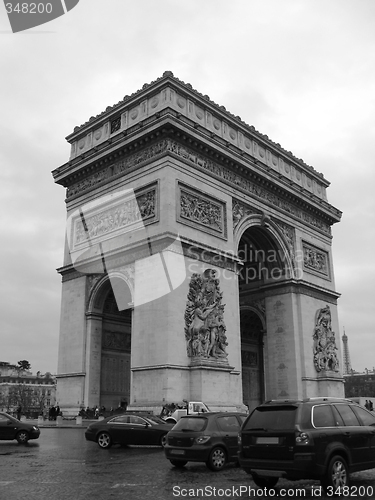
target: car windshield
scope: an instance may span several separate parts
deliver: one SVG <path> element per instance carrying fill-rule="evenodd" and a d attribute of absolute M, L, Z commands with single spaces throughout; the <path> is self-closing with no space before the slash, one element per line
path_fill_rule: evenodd
<path fill-rule="evenodd" d="M 204 430 L 207 424 L 207 419 L 202 417 L 187 417 L 180 419 L 174 427 L 173 430 L 176 431 L 200 431 Z"/>
<path fill-rule="evenodd" d="M 298 407 L 292 406 L 286 406 L 284 407 L 267 407 L 255 409 L 249 418 L 245 425 L 244 430 L 293 430 L 295 425 L 296 411 Z"/>

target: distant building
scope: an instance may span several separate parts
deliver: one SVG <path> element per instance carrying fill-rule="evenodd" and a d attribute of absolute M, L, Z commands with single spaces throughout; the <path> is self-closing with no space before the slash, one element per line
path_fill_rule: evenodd
<path fill-rule="evenodd" d="M 11 412 L 15 412 L 18 406 L 22 406 L 22 413 L 28 416 L 35 416 L 35 414 L 48 412 L 49 408 L 56 404 L 56 378 L 48 372 L 42 374 L 38 371 L 35 375 L 28 371 L 19 369 L 19 366 L 13 365 L 7 362 L 0 362 L 0 410 Z"/>
<path fill-rule="evenodd" d="M 375 398 L 375 368 L 372 370 L 365 369 L 365 373 L 358 373 L 353 370 L 351 374 L 344 374 L 345 386 L 345 397 L 352 398 L 358 398 L 362 397 L 366 398 Z"/>

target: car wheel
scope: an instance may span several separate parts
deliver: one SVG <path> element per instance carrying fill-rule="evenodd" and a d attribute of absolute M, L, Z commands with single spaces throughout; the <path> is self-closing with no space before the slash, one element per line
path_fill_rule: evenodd
<path fill-rule="evenodd" d="M 278 477 L 274 477 L 260 476 L 252 472 L 252 476 L 253 480 L 258 487 L 263 488 L 273 488 L 277 483 L 279 478 Z"/>
<path fill-rule="evenodd" d="M 160 440 L 159 444 L 164 448 L 167 443 L 167 434 L 163 434 L 160 438 Z"/>
<path fill-rule="evenodd" d="M 102 449 L 106 449 L 110 447 L 112 444 L 112 440 L 110 435 L 106 432 L 103 432 L 99 434 L 97 440 L 98 444 Z"/>
<path fill-rule="evenodd" d="M 16 436 L 16 441 L 17 439 L 18 443 L 23 444 L 27 443 L 29 439 L 29 435 L 27 431 L 21 430 L 23 431 L 19 431 Z"/>
<path fill-rule="evenodd" d="M 321 481 L 323 488 L 332 487 L 334 491 L 341 488 L 345 486 L 349 486 L 349 475 L 347 463 L 343 457 L 339 455 L 332 457 L 327 468 L 326 475 Z"/>
<path fill-rule="evenodd" d="M 186 465 L 187 461 L 170 460 L 170 462 L 174 467 L 178 468 L 182 468 Z"/>
<path fill-rule="evenodd" d="M 207 467 L 211 470 L 214 471 L 218 471 L 222 469 L 225 465 L 227 461 L 227 457 L 226 453 L 224 449 L 220 447 L 216 447 L 211 450 L 211 451 L 208 459 L 206 463 Z"/>

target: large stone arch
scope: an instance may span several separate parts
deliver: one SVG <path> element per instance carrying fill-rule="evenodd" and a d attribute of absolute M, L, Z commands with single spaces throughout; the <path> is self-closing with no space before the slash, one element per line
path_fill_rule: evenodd
<path fill-rule="evenodd" d="M 294 245 L 292 239 L 288 239 L 277 223 L 263 213 L 246 215 L 236 227 L 234 236 L 238 257 L 243 264 L 239 271 L 239 290 L 241 345 L 241 367 L 244 404 L 251 409 L 265 400 L 270 396 L 275 397 L 269 389 L 270 379 L 274 373 L 271 360 L 274 349 L 274 335 L 271 328 L 271 343 L 268 334 L 268 324 L 272 321 L 273 311 L 269 305 L 273 293 L 287 290 L 290 282 L 294 280 L 296 276 L 294 262 Z"/>
<path fill-rule="evenodd" d="M 113 272 L 100 278 L 94 285 L 89 297 L 86 318 L 87 323 L 85 404 L 91 407 L 98 405 L 108 408 L 122 406 L 126 406 L 130 400 L 131 378 L 131 343 L 133 316 L 132 306 L 133 300 L 133 290 L 132 283 L 124 273 L 118 272 Z"/>
<path fill-rule="evenodd" d="M 247 231 L 252 228 L 262 231 L 265 236 L 267 235 L 271 243 L 270 247 L 278 253 L 281 261 L 283 262 L 286 273 L 285 273 L 288 278 L 296 278 L 295 259 L 294 237 L 285 230 L 285 226 L 279 225 L 264 213 L 261 214 L 253 214 L 245 216 L 236 227 L 234 231 L 234 246 L 238 251 L 241 240 Z"/>
<path fill-rule="evenodd" d="M 331 247 L 332 239 L 331 226 L 340 220 L 341 212 L 327 202 L 326 189 L 329 183 L 322 174 L 183 82 L 167 71 L 163 76 L 74 130 L 68 139 L 72 149 L 69 161 L 53 171 L 54 180 L 67 189 L 67 243 L 62 267 L 58 270 L 62 277 L 62 293 L 58 372 L 58 399 L 63 410 L 76 414 L 78 406 L 100 404 L 103 321 L 109 290 L 115 288 L 114 295 L 119 312 L 128 310 L 135 303 L 132 325 L 132 391 L 130 403 L 133 408 L 159 411 L 164 404 L 187 399 L 202 399 L 212 408 L 242 408 L 240 310 L 246 307 L 264 318 L 264 399 L 343 395 L 343 381 L 338 363 L 316 363 L 321 358 L 330 359 L 331 354 L 317 345 L 317 314 L 330 315 L 330 332 L 322 331 L 320 335 L 331 338 L 339 330 Z M 202 274 L 206 268 L 214 269 L 223 303 L 209 303 L 203 315 L 211 308 L 226 328 L 226 362 L 209 355 L 202 359 L 186 349 L 186 312 L 200 314 L 199 301 L 189 300 L 190 277 Z M 258 253 L 252 268 L 262 267 L 259 277 L 243 288 L 241 272 L 250 262 L 241 263 L 240 251 L 246 244 Z M 184 277 L 176 270 L 181 255 L 185 261 Z M 216 326 L 213 321 L 207 322 L 212 344 Z M 339 361 L 341 346 L 331 344 Z M 135 300 L 132 285 L 135 281 L 138 285 Z M 173 245 L 178 235 L 180 249 Z"/>

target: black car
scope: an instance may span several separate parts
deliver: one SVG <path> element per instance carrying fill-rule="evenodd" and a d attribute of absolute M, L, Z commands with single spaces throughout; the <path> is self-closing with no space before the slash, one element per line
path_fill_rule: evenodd
<path fill-rule="evenodd" d="M 157 445 L 164 446 L 167 433 L 173 428 L 173 424 L 169 424 L 160 418 L 150 414 L 127 413 L 121 415 L 111 416 L 91 424 L 86 428 L 85 436 L 87 440 L 97 442 L 100 447 L 104 449 L 109 448 L 112 444 L 133 445 Z"/>
<path fill-rule="evenodd" d="M 271 401 L 257 407 L 246 420 L 239 435 L 239 463 L 247 473 L 252 474 L 254 482 L 261 487 L 273 487 L 281 476 L 290 480 L 307 479 L 319 479 L 324 489 L 333 494 L 349 484 L 349 474 L 352 472 L 375 468 L 375 415 L 364 408 L 347 399 L 329 398 L 310 398 L 305 400 L 295 401 Z"/>
<path fill-rule="evenodd" d="M 40 430 L 38 426 L 28 423 L 19 421 L 18 419 L 4 412 L 0 412 L 0 440 L 12 440 L 16 439 L 19 443 L 23 444 L 27 442 L 32 439 L 38 439 L 40 435 Z"/>
<path fill-rule="evenodd" d="M 243 423 L 248 415 L 234 412 L 210 412 L 197 415 L 190 415 L 182 417 L 168 434 L 167 438 L 167 442 L 164 448 L 166 456 L 175 467 L 184 467 L 188 461 L 199 462 L 205 462 L 208 468 L 214 471 L 218 471 L 222 469 L 228 461 L 238 461 L 237 455 L 238 449 L 237 436 Z"/>

